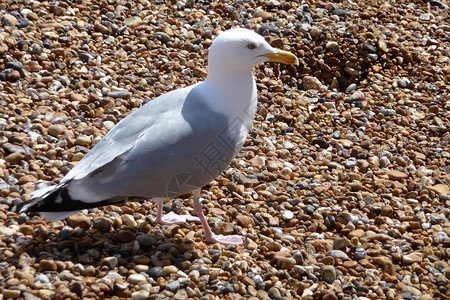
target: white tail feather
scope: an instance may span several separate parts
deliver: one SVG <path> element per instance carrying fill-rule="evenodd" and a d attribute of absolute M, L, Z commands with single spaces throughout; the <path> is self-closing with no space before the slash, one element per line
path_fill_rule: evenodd
<path fill-rule="evenodd" d="M 65 219 L 66 218 L 81 211 L 82 210 L 76 210 L 78 211 L 74 211 L 56 212 L 40 212 L 40 215 L 50 222 L 54 222 Z"/>

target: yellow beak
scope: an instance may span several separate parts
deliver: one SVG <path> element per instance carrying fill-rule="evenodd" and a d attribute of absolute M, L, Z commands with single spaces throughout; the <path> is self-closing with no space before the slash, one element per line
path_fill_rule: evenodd
<path fill-rule="evenodd" d="M 293 54 L 289 52 L 277 49 L 276 48 L 277 53 L 271 53 L 262 55 L 270 59 L 269 60 L 269 61 L 274 62 L 278 62 L 286 64 L 290 64 L 299 65 L 299 61 L 297 57 Z"/>

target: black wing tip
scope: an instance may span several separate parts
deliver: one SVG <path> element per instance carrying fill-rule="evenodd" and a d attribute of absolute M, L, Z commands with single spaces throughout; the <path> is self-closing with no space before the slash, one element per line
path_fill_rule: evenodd
<path fill-rule="evenodd" d="M 28 214 L 32 213 L 49 212 L 65 212 L 76 211 L 109 205 L 122 203 L 126 202 L 127 197 L 117 197 L 96 202 L 86 202 L 79 200 L 73 199 L 70 195 L 68 187 L 64 185 L 43 196 L 34 198 L 30 200 L 19 203 L 15 203 L 9 211 L 20 213 L 24 212 Z"/>
<path fill-rule="evenodd" d="M 45 211 L 49 208 L 51 208 L 55 205 L 55 201 L 58 196 L 62 190 L 67 189 L 63 186 L 56 189 L 47 194 L 45 194 L 42 196 L 36 197 L 29 200 L 17 203 L 12 203 L 10 207 L 9 211 L 17 213 L 37 213 Z"/>
<path fill-rule="evenodd" d="M 19 204 L 15 204 L 9 207 L 9 211 L 12 212 L 19 213 L 19 208 L 20 208 Z"/>
<path fill-rule="evenodd" d="M 25 206 L 34 200 L 30 200 L 19 202 L 19 199 L 15 199 L 14 198 L 13 203 L 9 204 L 9 209 L 7 209 L 11 212 L 19 213 L 23 212 L 22 210 L 24 206 Z"/>

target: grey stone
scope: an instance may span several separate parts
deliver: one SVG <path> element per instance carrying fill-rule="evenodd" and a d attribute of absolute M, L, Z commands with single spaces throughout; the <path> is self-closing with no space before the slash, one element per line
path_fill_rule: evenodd
<path fill-rule="evenodd" d="M 4 149 L 9 153 L 19 153 L 23 155 L 26 155 L 27 153 L 25 149 L 23 147 L 16 145 L 8 143 L 7 143 L 2 146 L 3 150 Z"/>
<path fill-rule="evenodd" d="M 63 88 L 64 87 L 60 81 L 54 81 L 50 86 L 48 89 L 50 91 L 57 91 Z"/>
<path fill-rule="evenodd" d="M 114 269 L 117 266 L 118 262 L 118 258 L 113 256 L 114 257 L 106 257 L 102 260 L 101 265 L 104 266 L 105 266 L 110 270 Z"/>
<path fill-rule="evenodd" d="M 41 298 L 36 296 L 32 294 L 27 292 L 23 292 L 22 295 L 24 300 L 41 300 Z"/>
<path fill-rule="evenodd" d="M 157 32 L 154 34 L 156 38 L 160 40 L 161 42 L 166 43 L 170 41 L 171 41 L 171 37 L 165 33 L 163 32 Z"/>
<path fill-rule="evenodd" d="M 357 165 L 357 161 L 354 160 L 354 159 L 351 159 L 347 160 L 344 164 L 344 166 L 347 168 L 351 168 L 356 166 Z"/>
<path fill-rule="evenodd" d="M 108 92 L 107 95 L 109 97 L 115 98 L 128 99 L 131 97 L 131 93 L 127 91 L 114 91 L 112 92 Z"/>
<path fill-rule="evenodd" d="M 40 274 L 38 275 L 34 278 L 35 283 L 36 282 L 39 282 L 45 284 L 50 282 L 49 278 L 44 274 Z"/>
<path fill-rule="evenodd" d="M 17 61 L 10 61 L 5 63 L 5 68 L 8 68 L 13 69 L 19 71 L 23 69 L 23 64 L 21 62 Z"/>
<path fill-rule="evenodd" d="M 357 260 L 363 259 L 367 255 L 367 251 L 363 248 L 356 248 L 354 255 L 354 259 Z"/>
<path fill-rule="evenodd" d="M 296 261 L 297 266 L 298 265 L 302 265 L 304 262 L 304 258 L 301 252 L 298 252 L 294 254 L 293 257 Z"/>
<path fill-rule="evenodd" d="M 219 292 L 223 294 L 226 294 L 232 292 L 230 293 L 234 292 L 234 287 L 228 282 L 226 282 L 220 285 L 219 286 Z"/>
<path fill-rule="evenodd" d="M 17 24 L 15 25 L 19 28 L 24 28 L 26 27 L 31 23 L 29 19 L 21 17 L 17 19 Z"/>
<path fill-rule="evenodd" d="M 352 14 L 348 11 L 343 9 L 334 9 L 332 12 L 333 15 L 341 16 L 342 17 L 349 16 Z"/>
<path fill-rule="evenodd" d="M 343 237 L 336 237 L 333 242 L 333 249 L 336 250 L 341 250 L 348 246 L 350 242 L 349 241 L 347 238 Z"/>
<path fill-rule="evenodd" d="M 336 258 L 348 260 L 349 259 L 348 255 L 344 252 L 340 250 L 331 250 L 329 251 L 328 251 L 327 255 L 332 256 L 330 257 Z"/>
<path fill-rule="evenodd" d="M 104 217 L 99 217 L 93 220 L 93 227 L 97 229 L 102 231 L 106 231 L 110 229 L 111 228 L 113 224 L 112 220 L 109 219 Z"/>
<path fill-rule="evenodd" d="M 155 279 L 159 278 L 160 277 L 164 274 L 163 269 L 160 267 L 154 267 L 150 269 L 147 273 L 149 276 Z"/>
<path fill-rule="evenodd" d="M 270 33 L 277 34 L 279 33 L 279 28 L 276 26 L 268 24 L 264 24 L 259 28 L 257 32 L 260 34 L 263 34 L 267 29 Z"/>
<path fill-rule="evenodd" d="M 356 90 L 357 86 L 355 83 L 350 84 L 348 87 L 347 87 L 345 91 L 346 93 Z"/>
<path fill-rule="evenodd" d="M 179 281 L 175 281 L 168 283 L 165 288 L 167 289 L 165 290 L 171 291 L 169 292 L 175 293 L 180 289 L 180 285 L 181 286 Z"/>
<path fill-rule="evenodd" d="M 87 62 L 91 60 L 95 59 L 94 55 L 90 54 L 91 53 L 81 52 L 79 55 L 79 57 L 82 61 Z"/>
<path fill-rule="evenodd" d="M 336 279 L 336 270 L 333 266 L 329 265 L 330 266 L 325 266 L 321 271 L 321 275 L 323 280 L 328 283 L 330 284 L 334 282 Z"/>

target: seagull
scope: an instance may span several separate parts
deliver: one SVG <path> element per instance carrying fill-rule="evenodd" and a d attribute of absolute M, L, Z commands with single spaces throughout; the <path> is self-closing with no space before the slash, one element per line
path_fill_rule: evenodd
<path fill-rule="evenodd" d="M 187 215 L 178 215 L 172 212 L 163 217 L 163 203 L 175 197 L 189 193 L 193 194 L 193 207 L 203 227 L 206 242 L 228 245 L 238 245 L 244 243 L 240 235 L 217 235 L 213 233 L 203 213 L 200 196 L 202 187 L 213 180 L 226 169 L 243 145 L 251 128 L 257 105 L 257 88 L 252 72 L 253 67 L 265 62 L 275 62 L 298 65 L 298 59 L 294 54 L 274 48 L 260 35 L 248 29 L 234 28 L 223 32 L 216 37 L 210 48 L 208 58 L 208 75 L 204 81 L 187 87 L 177 89 L 157 97 L 130 114 L 109 131 L 63 179 L 56 185 L 39 189 L 31 193 L 30 200 L 16 205 L 12 210 L 21 213 L 38 212 L 50 222 L 61 220 L 84 209 L 127 202 L 137 198 L 152 199 L 157 205 L 156 222 L 164 225 L 177 224 L 186 222 Z"/>

